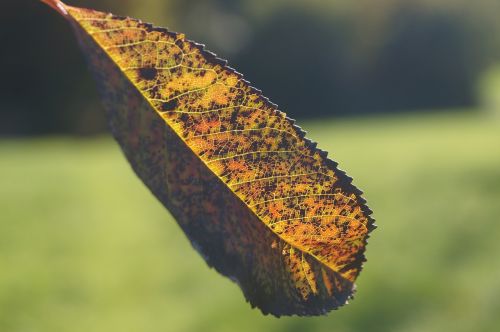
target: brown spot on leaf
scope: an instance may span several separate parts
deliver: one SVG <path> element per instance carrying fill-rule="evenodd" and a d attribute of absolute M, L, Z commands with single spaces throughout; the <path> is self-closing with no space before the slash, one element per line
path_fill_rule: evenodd
<path fill-rule="evenodd" d="M 147 67 L 143 68 L 140 68 L 139 71 L 139 75 L 142 79 L 147 80 L 151 80 L 155 79 L 158 73 L 158 71 L 156 68 L 152 67 Z"/>
<path fill-rule="evenodd" d="M 166 111 L 165 112 L 174 110 L 178 106 L 178 102 L 177 99 L 173 99 L 169 101 L 162 104 L 162 111 Z"/>

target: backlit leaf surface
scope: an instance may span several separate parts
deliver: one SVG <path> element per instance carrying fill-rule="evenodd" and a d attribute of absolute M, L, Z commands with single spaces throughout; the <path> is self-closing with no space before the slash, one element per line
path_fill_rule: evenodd
<path fill-rule="evenodd" d="M 200 45 L 186 39 L 184 35 L 153 26 L 132 18 L 68 6 L 56 0 L 44 0 L 71 21 L 99 85 L 112 132 L 138 176 L 174 216 L 194 246 L 210 265 L 239 284 L 249 302 L 263 311 L 275 315 L 315 315 L 325 313 L 346 303 L 354 291 L 354 282 L 361 269 L 368 234 L 374 227 L 369 210 L 348 176 L 313 143 L 305 138 L 301 129 L 239 74 Z"/>

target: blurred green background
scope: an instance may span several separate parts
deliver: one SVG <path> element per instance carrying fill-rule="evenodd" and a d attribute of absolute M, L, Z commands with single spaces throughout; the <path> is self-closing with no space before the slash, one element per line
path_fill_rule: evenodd
<path fill-rule="evenodd" d="M 362 188 L 379 226 L 369 241 L 366 266 L 358 281 L 358 291 L 352 303 L 325 317 L 275 319 L 250 308 L 237 286 L 208 268 L 190 244 L 169 214 L 138 180 L 108 134 L 93 82 L 67 23 L 36 1 L 21 0 L 0 3 L 0 74 L 0 332 L 44 331 L 339 331 L 500 331 L 500 203 L 500 34 L 500 1 L 431 0 L 329 1 L 181 0 L 73 1 L 68 3 L 134 16 L 187 33 L 190 38 L 206 43 L 292 116 L 301 118 L 299 122 Z"/>

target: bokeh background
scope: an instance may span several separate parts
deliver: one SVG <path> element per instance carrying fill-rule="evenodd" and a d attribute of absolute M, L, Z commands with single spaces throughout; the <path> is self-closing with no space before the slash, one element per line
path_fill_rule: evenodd
<path fill-rule="evenodd" d="M 370 240 L 367 252 L 368 262 L 359 279 L 357 296 L 349 305 L 325 317 L 275 319 L 250 308 L 237 286 L 208 267 L 192 248 L 172 218 L 137 179 L 108 133 L 96 90 L 69 26 L 51 10 L 34 0 L 2 1 L 0 10 L 0 332 L 41 331 L 500 331 L 500 74 L 500 1 L 496 0 L 265 0 L 81 0 L 68 3 L 137 17 L 185 33 L 225 58 L 308 131 L 353 178 L 363 190 L 379 226 Z"/>

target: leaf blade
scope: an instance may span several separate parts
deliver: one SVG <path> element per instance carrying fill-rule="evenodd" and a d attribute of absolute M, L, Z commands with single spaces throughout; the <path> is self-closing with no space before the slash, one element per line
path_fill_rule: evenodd
<path fill-rule="evenodd" d="M 173 214 L 194 245 L 200 250 L 209 264 L 225 275 L 237 280 L 247 298 L 253 305 L 273 314 L 320 314 L 344 304 L 353 292 L 353 283 L 361 269 L 368 233 L 374 227 L 369 210 L 348 177 L 309 140 L 301 129 L 239 74 L 201 46 L 185 39 L 184 35 L 170 32 L 133 19 L 64 5 L 78 31 L 81 40 L 89 38 L 86 42 L 98 79 L 104 83 L 103 91 L 114 89 L 122 74 L 130 84 L 122 82 L 126 95 L 134 95 L 133 90 L 138 90 L 133 99 L 108 104 L 140 105 L 141 115 L 133 115 L 125 110 L 119 110 L 145 122 L 144 126 L 132 132 L 123 124 L 132 120 L 119 117 L 112 105 L 108 105 L 110 120 L 116 124 L 113 132 L 137 174 Z M 192 220 L 202 219 L 215 225 L 218 217 L 223 226 L 197 225 L 214 239 L 204 243 L 204 235 L 193 229 Z M 109 77 L 102 77 L 102 72 L 112 72 L 109 64 L 95 65 L 108 57 L 117 72 Z M 203 209 L 193 212 L 183 211 L 188 203 L 195 204 L 200 201 Z M 151 136 L 163 123 L 165 132 Z M 170 160 L 173 151 L 183 162 Z M 148 104 L 155 113 L 144 114 Z M 221 234 L 233 237 L 236 241 L 220 238 Z M 220 262 L 221 258 L 234 259 L 233 263 Z M 140 144 L 134 140 L 147 140 L 148 144 Z M 152 146 L 161 152 L 152 153 Z M 140 153 L 148 155 L 140 160 Z M 188 179 L 198 179 L 192 184 Z M 167 178 L 173 174 L 179 178 Z"/>

